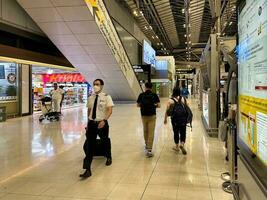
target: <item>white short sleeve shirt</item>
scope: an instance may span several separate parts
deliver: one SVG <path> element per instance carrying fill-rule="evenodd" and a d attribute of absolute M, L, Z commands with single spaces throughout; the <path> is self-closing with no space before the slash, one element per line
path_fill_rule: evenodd
<path fill-rule="evenodd" d="M 52 99 L 54 99 L 61 100 L 62 98 L 63 93 L 64 95 L 64 90 L 59 88 L 58 87 L 55 91 L 54 88 L 50 93 L 52 97 Z"/>
<path fill-rule="evenodd" d="M 105 93 L 102 92 L 98 94 L 98 98 L 96 112 L 96 117 L 95 121 L 100 121 L 105 119 L 106 115 L 106 111 L 107 107 L 113 107 L 114 105 L 114 104 L 110 95 L 105 94 Z M 90 116 L 89 114 L 89 119 L 92 120 L 92 115 L 94 103 L 96 96 L 96 94 L 93 94 L 88 98 L 87 107 L 91 109 Z"/>

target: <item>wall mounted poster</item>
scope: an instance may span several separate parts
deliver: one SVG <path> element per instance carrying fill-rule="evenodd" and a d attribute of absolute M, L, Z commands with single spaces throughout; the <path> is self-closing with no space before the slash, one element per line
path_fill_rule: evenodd
<path fill-rule="evenodd" d="M 0 67 L 2 72 L 0 72 L 1 73 L 0 75 L 2 75 L 0 79 L 0 101 L 12 101 L 17 100 L 17 67 L 15 63 L 0 63 Z"/>
<path fill-rule="evenodd" d="M 267 166 L 267 0 L 247 0 L 245 6 L 239 15 L 239 21 L 238 25 L 239 37 L 238 57 L 239 71 L 239 136 L 256 156 Z"/>

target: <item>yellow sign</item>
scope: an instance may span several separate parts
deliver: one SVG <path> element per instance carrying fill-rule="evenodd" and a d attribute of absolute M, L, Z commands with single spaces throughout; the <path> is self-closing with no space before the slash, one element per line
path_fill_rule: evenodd
<path fill-rule="evenodd" d="M 267 140 L 266 142 L 267 136 L 267 100 L 265 99 L 257 98 L 248 96 L 240 95 L 239 98 L 239 108 L 240 112 L 239 123 L 239 132 L 240 136 L 244 142 L 248 145 L 252 152 L 256 154 L 265 164 L 267 167 Z"/>
<path fill-rule="evenodd" d="M 93 9 L 93 11 L 97 17 L 100 23 L 102 23 L 104 21 L 104 17 L 103 13 L 100 8 L 98 4 L 98 0 L 85 0 L 86 3 L 90 5 Z"/>

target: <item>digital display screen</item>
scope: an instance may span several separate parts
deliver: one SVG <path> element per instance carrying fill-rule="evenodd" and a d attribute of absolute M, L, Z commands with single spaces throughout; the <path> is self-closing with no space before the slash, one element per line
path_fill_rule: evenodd
<path fill-rule="evenodd" d="M 266 167 L 267 165 L 267 0 L 247 0 L 245 6 L 239 14 L 238 23 L 239 40 L 238 51 L 239 97 L 239 137 Z"/>
<path fill-rule="evenodd" d="M 152 64 L 150 65 L 155 66 L 155 60 L 156 62 L 155 56 L 156 58 L 156 53 L 155 51 L 149 43 L 145 40 L 144 39 L 143 46 L 143 62 L 146 64 Z"/>

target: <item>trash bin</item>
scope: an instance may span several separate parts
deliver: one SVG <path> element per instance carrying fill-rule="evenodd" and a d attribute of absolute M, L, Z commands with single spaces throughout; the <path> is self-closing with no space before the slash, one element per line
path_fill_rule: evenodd
<path fill-rule="evenodd" d="M 6 121 L 6 107 L 0 107 L 0 122 L 2 122 Z"/>

